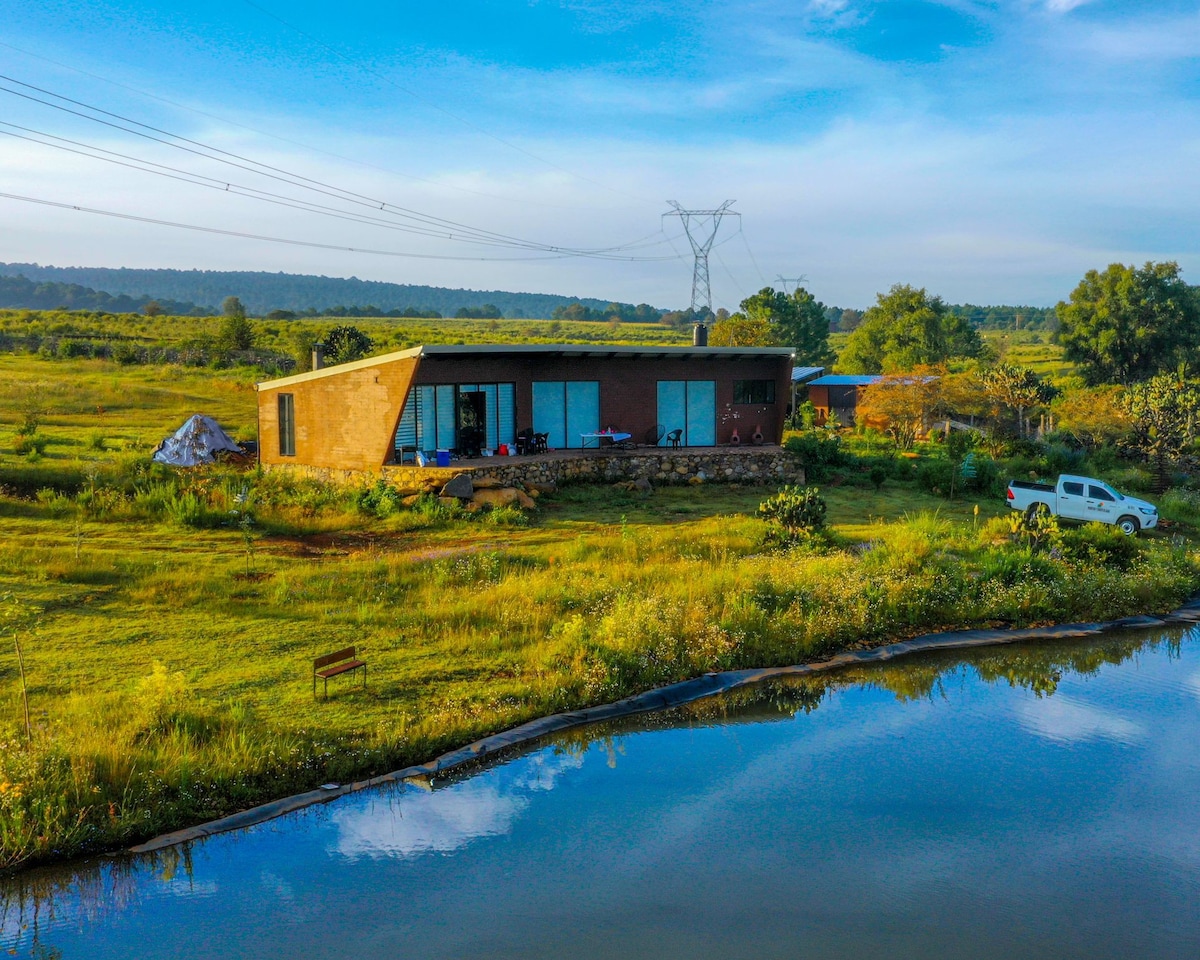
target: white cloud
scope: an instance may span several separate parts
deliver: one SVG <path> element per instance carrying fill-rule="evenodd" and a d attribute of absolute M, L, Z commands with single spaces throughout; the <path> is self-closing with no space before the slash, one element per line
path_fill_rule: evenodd
<path fill-rule="evenodd" d="M 1091 0 L 1045 0 L 1045 8 L 1051 12 L 1060 13 L 1068 13 L 1085 5 L 1093 1 Z"/>
<path fill-rule="evenodd" d="M 1043 699 L 1028 698 L 1019 702 L 1016 707 L 1017 719 L 1026 730 L 1045 739 L 1062 743 L 1072 743 L 1093 740 L 1107 740 L 1125 744 L 1134 744 L 1145 738 L 1146 732 L 1140 725 L 1117 714 L 1061 695 Z"/>

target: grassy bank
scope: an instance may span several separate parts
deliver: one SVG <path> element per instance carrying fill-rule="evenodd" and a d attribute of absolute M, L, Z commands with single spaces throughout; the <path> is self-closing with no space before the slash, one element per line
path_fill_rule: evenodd
<path fill-rule="evenodd" d="M 505 509 L 468 517 L 428 499 L 406 509 L 395 497 L 228 469 L 176 473 L 149 463 L 149 449 L 193 411 L 213 414 L 237 437 L 254 436 L 254 370 L 116 365 L 109 360 L 0 356 L 0 867 L 107 849 L 319 784 L 393 769 L 536 716 L 608 700 L 710 670 L 797 662 L 848 647 L 952 627 L 1100 619 L 1172 607 L 1200 584 L 1188 523 L 1200 521 L 1200 500 L 1192 490 L 1174 490 L 1163 503 L 1182 535 L 1125 540 L 1097 527 L 1055 533 L 1036 543 L 1012 533 L 997 486 L 1004 475 L 1052 474 L 1068 463 L 1121 482 L 1137 479 L 1130 464 L 1085 460 L 1054 445 L 1020 444 L 998 461 L 981 451 L 971 483 L 947 500 L 949 462 L 943 443 L 921 444 L 912 456 L 897 454 L 881 437 L 798 438 L 828 505 L 828 530 L 785 549 L 772 542 L 756 508 L 770 490 L 711 485 L 657 491 L 646 499 L 610 488 L 570 487 L 542 500 L 531 518 Z M 328 702 L 311 696 L 311 659 L 352 643 L 369 663 L 369 688 L 335 680 Z M 18 450 L 19 419 L 37 412 L 42 449 Z"/>
<path fill-rule="evenodd" d="M 1065 532 L 1051 549 L 1034 550 L 1011 539 L 1001 505 L 959 502 L 919 513 L 937 502 L 911 485 L 828 489 L 831 532 L 786 550 L 765 545 L 766 524 L 752 515 L 764 491 L 719 487 L 660 490 L 644 501 L 606 488 L 572 488 L 544 501 L 532 523 L 510 514 L 462 520 L 433 504 L 383 517 L 351 496 L 267 479 L 250 488 L 257 516 L 249 537 L 230 513 L 250 478 L 217 474 L 175 485 L 160 479 L 91 507 L 87 496 L 0 500 L 0 594 L 6 593 L 6 645 L 0 664 L 6 734 L 0 757 L 0 841 L 4 862 L 14 864 L 122 844 L 294 791 L 427 759 L 444 749 L 540 715 L 604 701 L 709 670 L 793 662 L 939 628 L 1103 618 L 1170 607 L 1192 592 L 1200 577 L 1191 547 L 1165 539 L 1121 540 L 1098 528 Z M 311 658 L 354 643 L 371 666 L 368 691 L 337 681 L 329 701 L 312 699 Z M 27 742 L 13 637 L 21 644 L 32 724 Z M 204 512 L 179 515 L 172 506 L 192 495 Z"/>

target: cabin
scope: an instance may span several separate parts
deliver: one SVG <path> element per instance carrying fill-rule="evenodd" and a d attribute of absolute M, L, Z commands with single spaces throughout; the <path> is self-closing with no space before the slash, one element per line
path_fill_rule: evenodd
<path fill-rule="evenodd" d="M 808 382 L 808 398 L 816 409 L 818 423 L 825 423 L 831 414 L 835 415 L 839 423 L 848 427 L 855 423 L 858 403 L 865 388 L 879 381 L 881 377 L 877 375 L 827 375 L 816 378 Z"/>
<path fill-rule="evenodd" d="M 417 347 L 257 384 L 260 461 L 266 466 L 289 464 L 346 471 L 372 471 L 411 460 L 417 451 L 431 458 L 440 450 L 466 458 L 515 446 L 519 434 L 542 433 L 548 450 L 583 451 L 604 441 L 597 434 L 608 429 L 625 434 L 637 445 L 701 448 L 732 444 L 780 444 L 790 395 L 793 352 L 790 348 L 595 346 L 581 344 L 530 345 L 434 345 Z"/>

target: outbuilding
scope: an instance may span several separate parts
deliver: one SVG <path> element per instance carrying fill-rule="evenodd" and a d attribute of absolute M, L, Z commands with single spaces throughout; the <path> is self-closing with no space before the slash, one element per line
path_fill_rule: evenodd
<path fill-rule="evenodd" d="M 820 424 L 826 422 L 832 413 L 842 425 L 849 426 L 855 423 L 858 403 L 863 390 L 881 379 L 878 375 L 835 375 L 819 376 L 808 383 L 808 396 L 817 413 L 817 419 Z"/>
<path fill-rule="evenodd" d="M 460 455 L 512 446 L 525 430 L 543 434 L 549 449 L 581 449 L 599 442 L 597 434 L 608 429 L 627 434 L 638 444 L 710 447 L 732 443 L 780 443 L 789 398 L 793 352 L 790 348 L 594 346 L 579 344 L 532 345 L 439 345 L 418 347 L 257 384 L 260 458 L 263 465 L 292 464 L 339 470 L 369 471 L 403 462 L 407 451 L 452 451 Z"/>

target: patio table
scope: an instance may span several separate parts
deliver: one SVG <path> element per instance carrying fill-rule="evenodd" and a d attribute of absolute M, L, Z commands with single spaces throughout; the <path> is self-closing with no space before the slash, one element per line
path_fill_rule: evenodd
<path fill-rule="evenodd" d="M 590 432 L 581 434 L 581 443 L 584 448 L 589 447 L 589 441 L 594 440 L 595 445 L 598 449 L 606 439 L 610 445 L 624 442 L 632 438 L 632 434 L 620 432 L 602 432 Z"/>

